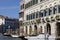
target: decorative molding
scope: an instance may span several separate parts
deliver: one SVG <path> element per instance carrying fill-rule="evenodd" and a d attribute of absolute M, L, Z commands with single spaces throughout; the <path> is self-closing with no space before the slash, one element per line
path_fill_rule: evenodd
<path fill-rule="evenodd" d="M 44 17 L 42 20 L 43 23 L 45 23 Z"/>
<path fill-rule="evenodd" d="M 52 15 L 51 17 L 51 21 L 53 21 L 54 23 L 55 19 Z"/>
<path fill-rule="evenodd" d="M 55 19 L 59 21 L 60 19 L 60 15 L 56 15 L 55 18 Z"/>
<path fill-rule="evenodd" d="M 50 22 L 49 18 L 47 17 L 46 16 L 46 21 L 49 22 Z"/>
<path fill-rule="evenodd" d="M 36 21 L 38 24 L 41 23 L 41 19 L 36 19 Z"/>

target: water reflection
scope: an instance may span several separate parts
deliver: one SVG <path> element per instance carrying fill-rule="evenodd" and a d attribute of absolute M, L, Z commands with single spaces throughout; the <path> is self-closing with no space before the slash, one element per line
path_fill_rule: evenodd
<path fill-rule="evenodd" d="M 19 38 L 14 38 L 7 36 L 9 37 L 5 36 L 2 36 L 4 35 L 0 34 L 0 40 L 22 40 Z"/>

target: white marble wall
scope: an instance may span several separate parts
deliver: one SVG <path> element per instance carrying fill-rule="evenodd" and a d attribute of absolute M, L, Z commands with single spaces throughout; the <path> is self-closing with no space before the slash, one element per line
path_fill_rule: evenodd
<path fill-rule="evenodd" d="M 5 24 L 5 19 L 4 18 L 0 18 L 0 25 Z"/>

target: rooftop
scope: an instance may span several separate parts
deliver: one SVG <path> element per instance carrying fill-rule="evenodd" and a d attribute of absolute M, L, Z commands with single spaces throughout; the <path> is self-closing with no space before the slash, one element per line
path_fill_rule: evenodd
<path fill-rule="evenodd" d="M 0 18 L 9 18 L 6 16 L 0 15 Z"/>

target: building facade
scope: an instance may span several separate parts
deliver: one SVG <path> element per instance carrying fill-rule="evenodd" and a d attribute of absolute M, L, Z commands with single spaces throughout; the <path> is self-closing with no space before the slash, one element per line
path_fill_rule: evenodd
<path fill-rule="evenodd" d="M 21 7 L 20 10 L 21 8 L 21 10 L 19 14 L 19 24 L 20 32 L 20 36 L 24 36 L 24 28 L 23 24 L 24 18 L 24 1 L 21 1 L 21 5 L 20 3 Z"/>
<path fill-rule="evenodd" d="M 5 33 L 9 33 L 10 34 L 14 32 L 12 31 L 15 31 L 19 29 L 19 20 L 15 18 L 10 18 L 6 16 L 2 16 L 1 14 L 0 19 L 0 32 L 4 34 Z M 11 33 L 8 31 L 11 30 Z M 17 32 L 17 34 L 18 34 L 18 33 Z"/>
<path fill-rule="evenodd" d="M 50 36 L 47 38 L 55 38 L 52 40 L 59 40 L 56 38 L 59 38 L 60 36 L 59 37 L 60 33 L 60 0 L 30 0 L 26 1 L 28 0 L 23 0 L 20 4 L 21 8 L 20 13 L 20 17 L 21 15 L 21 14 L 24 15 L 18 19 L 20 20 L 19 21 L 23 20 L 22 21 L 20 24 L 22 23 L 23 24 L 19 26 L 22 27 L 23 27 L 24 30 L 22 34 L 25 36 L 36 36 L 42 34 L 46 35 L 47 34 Z M 22 13 L 22 12 L 23 12 L 24 13 Z M 21 29 L 20 28 L 20 30 L 21 30 Z M 21 32 L 20 31 L 20 33 L 21 33 Z"/>
<path fill-rule="evenodd" d="M 2 31 L 3 27 L 2 27 L 5 23 L 5 18 L 8 18 L 5 16 L 0 15 L 0 33 L 2 33 L 3 29 Z"/>
<path fill-rule="evenodd" d="M 9 33 L 9 31 L 7 30 L 11 29 L 11 33 L 9 34 L 14 34 L 14 31 L 15 33 L 18 28 L 19 30 L 19 20 L 14 18 L 5 18 L 5 22 L 4 29 L 7 31 L 4 31 Z M 17 34 L 18 34 L 18 33 L 17 32 Z"/>

